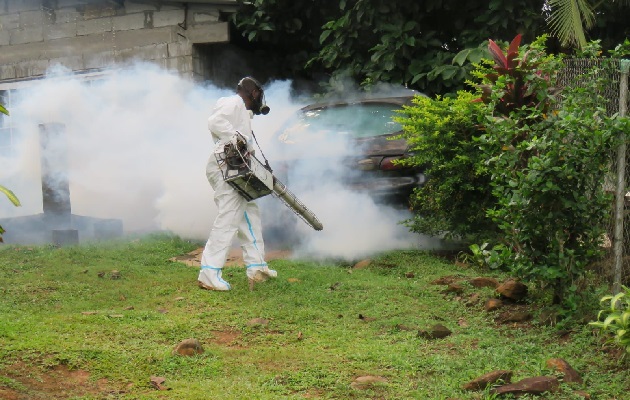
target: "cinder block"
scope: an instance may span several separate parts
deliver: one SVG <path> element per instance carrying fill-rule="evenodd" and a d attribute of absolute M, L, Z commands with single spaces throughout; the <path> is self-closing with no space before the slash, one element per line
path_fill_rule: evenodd
<path fill-rule="evenodd" d="M 117 16 L 112 18 L 113 29 L 116 31 L 121 31 L 130 30 L 141 29 L 145 27 L 145 17 L 144 13 L 133 13 L 128 15 Z"/>
<path fill-rule="evenodd" d="M 222 22 L 218 23 L 196 25 L 185 31 L 185 35 L 190 42 L 195 43 L 225 43 L 229 42 L 229 30 L 227 22 Z"/>
<path fill-rule="evenodd" d="M 11 79 L 16 79 L 16 75 L 15 66 L 13 65 L 0 65 L 0 80 Z"/>
<path fill-rule="evenodd" d="M 125 4 L 125 9 L 127 14 L 136 13 L 142 13 L 145 11 L 154 11 L 158 10 L 158 6 L 155 4 L 151 4 L 139 2 L 130 1 L 126 1 Z"/>
<path fill-rule="evenodd" d="M 188 56 L 182 56 L 180 57 L 174 57 L 166 59 L 166 70 L 173 71 L 179 73 L 185 73 L 193 71 L 192 64 L 192 57 Z"/>
<path fill-rule="evenodd" d="M 141 61 L 146 61 L 164 59 L 168 57 L 167 45 L 165 42 L 160 44 L 154 44 L 146 46 L 131 48 L 122 50 L 116 54 L 122 62 L 130 62 L 138 60 Z"/>
<path fill-rule="evenodd" d="M 218 10 L 211 11 L 201 11 L 192 13 L 193 15 L 193 24 L 200 24 L 212 22 L 218 22 L 220 16 Z"/>
<path fill-rule="evenodd" d="M 5 46 L 10 44 L 10 35 L 9 31 L 4 30 L 0 30 L 0 46 Z"/>
<path fill-rule="evenodd" d="M 31 11 L 40 10 L 42 6 L 42 0 L 29 0 L 11 1 L 7 0 L 5 7 L 6 12 L 10 13 L 27 11 Z"/>
<path fill-rule="evenodd" d="M 106 32 L 111 32 L 113 27 L 112 18 L 108 17 L 109 18 L 102 18 L 94 19 L 79 21 L 77 23 L 77 35 L 82 36 L 96 34 Z"/>
<path fill-rule="evenodd" d="M 44 32 L 44 40 L 52 40 L 62 38 L 74 37 L 77 36 L 77 25 L 74 21 L 69 23 L 59 23 L 46 26 Z"/>
<path fill-rule="evenodd" d="M 116 8 L 112 5 L 108 5 L 103 2 L 99 2 L 96 4 L 92 4 L 90 3 L 83 5 L 82 9 L 83 11 L 83 16 L 85 20 L 106 18 L 111 17 L 117 15 Z"/>
<path fill-rule="evenodd" d="M 19 27 L 19 21 L 20 21 L 18 12 L 13 14 L 6 14 L 0 15 L 0 29 L 3 30 L 9 30 L 18 29 Z"/>
<path fill-rule="evenodd" d="M 77 11 L 76 7 L 65 7 L 63 8 L 59 8 L 54 10 L 55 14 L 55 19 L 56 23 L 60 24 L 67 23 L 76 22 L 83 19 L 82 14 Z"/>
<path fill-rule="evenodd" d="M 84 65 L 86 69 L 92 69 L 109 67 L 115 64 L 115 60 L 113 51 L 103 52 L 94 54 L 84 55 Z"/>
<path fill-rule="evenodd" d="M 188 56 L 192 55 L 192 45 L 189 41 L 185 40 L 185 41 L 176 42 L 168 44 L 168 57 Z"/>
<path fill-rule="evenodd" d="M 41 25 L 37 27 L 33 27 L 25 29 L 18 29 L 10 31 L 10 44 L 13 45 L 29 43 L 38 42 L 42 42 L 44 37 L 43 32 L 43 27 Z"/>
<path fill-rule="evenodd" d="M 146 29 L 137 30 L 121 31 L 115 33 L 115 40 L 117 48 L 120 49 L 143 46 L 151 44 L 168 43 L 175 41 L 176 35 L 171 27 L 166 27 L 162 28 Z"/>
<path fill-rule="evenodd" d="M 84 63 L 83 56 L 79 55 L 74 55 L 70 56 L 51 59 L 49 63 L 49 68 L 60 65 L 73 71 L 80 71 L 86 69 Z"/>
<path fill-rule="evenodd" d="M 25 11 L 19 13 L 19 23 L 20 27 L 25 29 L 43 25 L 48 22 L 43 11 L 41 9 L 37 11 Z"/>
<path fill-rule="evenodd" d="M 34 61 L 29 61 L 18 63 L 15 67 L 16 78 L 25 78 L 36 77 L 44 75 L 48 68 L 49 64 L 49 60 L 32 60 Z"/>
<path fill-rule="evenodd" d="M 153 26 L 156 28 L 168 26 L 176 26 L 176 25 L 184 22 L 185 16 L 184 9 L 180 9 L 176 10 L 166 11 L 153 12 Z"/>

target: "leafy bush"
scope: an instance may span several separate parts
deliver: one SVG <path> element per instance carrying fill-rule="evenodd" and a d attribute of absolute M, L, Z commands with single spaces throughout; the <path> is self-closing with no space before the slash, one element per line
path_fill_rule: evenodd
<path fill-rule="evenodd" d="M 406 223 L 412 231 L 433 235 L 442 235 L 463 238 L 480 238 L 494 237 L 496 233 L 496 226 L 486 215 L 486 210 L 495 203 L 490 190 L 490 175 L 484 171 L 482 155 L 474 138 L 481 134 L 477 119 L 482 110 L 482 106 L 472 101 L 476 98 L 473 94 L 463 91 L 458 93 L 457 98 L 439 98 L 435 100 L 418 96 L 413 101 L 415 105 L 403 108 L 403 116 L 395 118 L 404 128 L 402 136 L 408 140 L 414 155 L 403 162 L 410 164 L 423 166 L 429 178 L 424 187 L 413 194 L 410 200 L 414 211 L 414 217 Z"/>
<path fill-rule="evenodd" d="M 496 56 L 497 65 L 484 76 L 487 110 L 486 117 L 486 133 L 480 137 L 480 146 L 492 177 L 491 184 L 497 205 L 487 213 L 502 231 L 504 241 L 511 250 L 509 264 L 517 276 L 550 285 L 554 292 L 553 304 L 562 304 L 568 308 L 575 308 L 570 296 L 574 282 L 583 274 L 587 264 L 600 254 L 601 242 L 611 203 L 610 195 L 604 190 L 603 179 L 608 172 L 611 152 L 623 121 L 607 116 L 604 106 L 607 102 L 600 95 L 603 75 L 596 69 L 581 77 L 580 84 L 563 89 L 559 94 L 554 85 L 562 66 L 560 57 L 546 55 L 543 37 L 523 49 L 522 57 L 513 40 L 506 57 Z"/>
<path fill-rule="evenodd" d="M 412 149 L 417 153 L 407 162 L 427 166 L 428 183 L 413 195 L 415 218 L 409 223 L 413 230 L 429 234 L 446 233 L 466 238 L 477 238 L 489 254 L 478 251 L 477 261 L 491 258 L 494 268 L 507 266 L 516 277 L 537 282 L 553 290 L 553 303 L 575 310 L 575 281 L 583 275 L 586 265 L 600 255 L 600 244 L 611 202 L 610 195 L 604 191 L 603 181 L 609 170 L 610 155 L 619 132 L 628 131 L 628 120 L 607 116 L 601 96 L 602 75 L 597 69 L 581 77 L 580 84 L 560 91 L 556 85 L 558 74 L 564 66 L 560 57 L 546 54 L 544 35 L 530 45 L 520 46 L 520 34 L 508 45 L 506 53 L 492 40 L 488 46 L 494 62 L 481 62 L 473 73 L 477 81 L 475 95 L 461 91 L 456 99 L 416 99 L 415 105 L 405 110 L 406 118 L 399 118 Z"/>
<path fill-rule="evenodd" d="M 626 354 L 630 354 L 630 288 L 624 286 L 623 291 L 615 295 L 609 295 L 602 298 L 600 303 L 603 309 L 599 311 L 597 321 L 588 324 L 598 328 L 602 331 L 608 333 L 612 333 L 613 337 L 609 341 L 625 350 Z"/>

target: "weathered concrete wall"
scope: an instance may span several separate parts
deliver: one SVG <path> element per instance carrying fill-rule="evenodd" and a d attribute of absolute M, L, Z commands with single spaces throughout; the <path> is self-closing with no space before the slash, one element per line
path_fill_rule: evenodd
<path fill-rule="evenodd" d="M 150 61 L 191 78 L 200 75 L 193 70 L 193 44 L 212 43 L 225 43 L 229 41 L 228 23 L 220 21 L 220 13 L 233 11 L 237 1 L 196 1 L 192 2 L 100 0 L 79 1 L 63 0 L 0 0 L 0 82 L 41 77 L 50 66 L 61 65 L 71 70 L 84 72 L 121 66 L 134 60 Z"/>

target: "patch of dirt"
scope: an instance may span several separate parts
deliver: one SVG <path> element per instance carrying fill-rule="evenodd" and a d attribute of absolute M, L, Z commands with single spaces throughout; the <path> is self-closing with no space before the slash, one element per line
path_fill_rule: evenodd
<path fill-rule="evenodd" d="M 0 369 L 0 376 L 10 379 L 13 383 L 9 385 L 0 385 L 0 399 L 7 400 L 58 400 L 90 395 L 100 397 L 122 394 L 131 388 L 131 384 L 116 385 L 103 378 L 97 381 L 91 381 L 89 372 L 82 370 L 72 370 L 64 365 L 58 365 L 47 369 L 39 366 L 31 365 L 22 362 L 18 362 Z"/>
<path fill-rule="evenodd" d="M 236 331 L 226 330 L 222 331 L 212 331 L 213 337 L 210 341 L 214 344 L 229 347 L 241 348 L 245 347 L 240 344 L 241 333 Z"/>
<path fill-rule="evenodd" d="M 177 262 L 181 262 L 187 265 L 195 267 L 200 267 L 201 254 L 203 251 L 204 247 L 201 247 L 186 254 L 171 258 L 170 261 Z M 242 256 L 242 251 L 240 247 L 236 248 L 232 248 L 228 254 L 225 266 L 244 266 L 244 262 Z M 292 255 L 291 251 L 287 250 L 271 250 L 266 252 L 266 260 L 269 261 L 277 259 L 289 259 Z"/>

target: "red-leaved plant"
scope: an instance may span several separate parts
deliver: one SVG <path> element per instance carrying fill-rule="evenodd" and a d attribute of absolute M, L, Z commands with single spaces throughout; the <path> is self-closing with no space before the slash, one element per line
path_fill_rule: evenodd
<path fill-rule="evenodd" d="M 487 73 L 484 77 L 485 84 L 479 85 L 482 96 L 474 101 L 480 102 L 491 103 L 493 92 L 500 90 L 497 94 L 499 99 L 494 105 L 495 112 L 508 116 L 512 111 L 526 107 L 536 107 L 541 106 L 546 109 L 547 104 L 538 104 L 540 98 L 546 98 L 546 96 L 540 96 L 540 89 L 547 91 L 551 89 L 548 85 L 549 77 L 542 74 L 539 69 L 539 62 L 529 62 L 527 50 L 520 58 L 521 34 L 517 34 L 511 42 L 505 53 L 495 41 L 489 40 L 488 49 L 494 60 L 493 72 Z M 537 79 L 545 80 L 546 85 L 537 85 Z"/>

